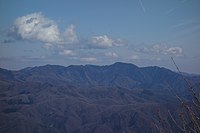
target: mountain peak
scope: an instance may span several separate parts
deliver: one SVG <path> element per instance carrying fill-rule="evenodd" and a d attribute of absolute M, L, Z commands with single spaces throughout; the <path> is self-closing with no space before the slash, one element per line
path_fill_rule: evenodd
<path fill-rule="evenodd" d="M 118 62 L 116 62 L 113 64 L 109 66 L 132 66 L 137 67 L 137 66 L 131 63 Z"/>

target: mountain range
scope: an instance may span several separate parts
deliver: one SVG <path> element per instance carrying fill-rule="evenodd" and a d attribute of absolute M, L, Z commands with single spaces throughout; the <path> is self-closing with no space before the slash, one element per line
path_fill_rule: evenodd
<path fill-rule="evenodd" d="M 90 65 L 72 65 L 67 67 L 55 65 L 48 65 L 36 67 L 30 67 L 16 71 L 12 71 L 0 68 L 0 133 L 86 133 L 149 133 L 158 132 L 156 126 L 160 125 L 158 117 L 158 109 L 162 114 L 163 119 L 166 119 L 166 126 L 170 129 L 169 132 L 182 132 L 173 126 L 174 124 L 167 114 L 167 110 L 175 111 L 178 108 L 180 108 L 180 104 L 175 95 L 177 95 L 189 102 L 192 97 L 189 89 L 191 85 L 195 88 L 199 88 L 200 84 L 200 76 L 196 75 L 182 74 L 177 73 L 165 68 L 155 66 L 147 67 L 139 67 L 133 64 L 118 62 L 111 65 L 100 66 Z"/>

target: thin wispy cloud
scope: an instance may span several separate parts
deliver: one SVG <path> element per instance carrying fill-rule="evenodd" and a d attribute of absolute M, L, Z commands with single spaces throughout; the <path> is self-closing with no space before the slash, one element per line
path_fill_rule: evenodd
<path fill-rule="evenodd" d="M 174 35 L 175 39 L 184 39 L 188 38 L 186 39 L 191 38 L 199 38 L 200 34 L 200 20 L 197 18 L 193 18 L 193 19 L 182 21 L 181 22 L 176 24 L 172 26 L 172 30 L 174 30 Z"/>
<path fill-rule="evenodd" d="M 165 15 L 168 15 L 173 13 L 174 11 L 175 13 L 176 8 L 172 8 L 168 10 L 165 12 Z"/>
<path fill-rule="evenodd" d="M 193 18 L 188 20 L 182 21 L 181 22 L 176 24 L 171 27 L 173 28 L 179 28 L 190 27 L 198 25 L 200 25 L 200 20 L 196 18 Z"/>
<path fill-rule="evenodd" d="M 72 44 L 80 42 L 79 41 L 79 40 L 75 30 L 75 25 L 71 24 L 65 31 L 64 33 L 64 37 L 63 37 L 65 42 L 68 43 L 72 43 Z"/>
<path fill-rule="evenodd" d="M 80 58 L 81 61 L 92 62 L 96 62 L 98 60 L 94 57 L 82 57 L 84 58 Z"/>
<path fill-rule="evenodd" d="M 139 60 L 140 59 L 138 55 L 133 55 L 129 58 L 132 60 Z"/>
<path fill-rule="evenodd" d="M 146 9 L 143 4 L 142 0 L 139 0 L 139 3 L 144 13 L 146 13 Z"/>
<path fill-rule="evenodd" d="M 64 50 L 58 53 L 61 55 L 68 56 L 73 56 L 77 54 L 71 50 L 64 49 Z"/>
<path fill-rule="evenodd" d="M 189 0 L 181 0 L 181 3 L 185 3 Z"/>
<path fill-rule="evenodd" d="M 167 15 L 171 14 L 177 10 L 178 10 L 178 7 L 179 9 L 182 5 L 183 4 L 187 2 L 189 0 L 180 0 L 180 4 L 178 6 L 171 8 L 165 12 L 165 15 Z"/>

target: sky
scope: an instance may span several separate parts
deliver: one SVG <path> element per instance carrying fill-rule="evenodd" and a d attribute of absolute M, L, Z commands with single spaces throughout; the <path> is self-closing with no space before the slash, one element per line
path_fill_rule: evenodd
<path fill-rule="evenodd" d="M 69 65 L 83 65 L 87 64 L 100 65 L 108 65 L 117 62 L 123 62 L 132 63 L 140 67 L 149 66 L 156 66 L 165 67 L 170 69 L 176 71 L 175 67 L 171 58 L 173 58 L 181 71 L 196 74 L 200 74 L 200 13 L 200 0 L 17 0 L 0 0 L 0 67 L 12 70 L 18 70 L 27 67 L 39 66 L 48 64 L 68 66 Z"/>

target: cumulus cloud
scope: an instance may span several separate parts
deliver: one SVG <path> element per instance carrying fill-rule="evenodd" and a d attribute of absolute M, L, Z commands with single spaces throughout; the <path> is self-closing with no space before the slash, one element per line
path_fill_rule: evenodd
<path fill-rule="evenodd" d="M 73 24 L 68 27 L 65 31 L 64 33 L 61 33 L 56 22 L 55 21 L 50 19 L 45 16 L 40 12 L 36 12 L 38 13 L 34 13 L 30 14 L 20 17 L 17 18 L 14 23 L 10 30 L 10 35 L 18 39 L 26 40 L 37 41 L 43 42 L 46 46 L 44 47 L 50 47 L 50 44 L 61 44 L 76 43 L 78 42 L 78 38 L 75 31 L 75 27 Z"/>
<path fill-rule="evenodd" d="M 151 47 L 144 47 L 144 48 L 140 50 L 140 52 L 151 53 L 161 54 L 166 55 L 181 56 L 183 55 L 183 49 L 180 47 L 174 46 L 176 47 L 169 47 L 165 45 L 158 44 L 154 44 L 156 45 L 152 45 Z"/>
<path fill-rule="evenodd" d="M 106 55 L 104 56 L 115 58 L 119 57 L 118 56 L 115 52 L 108 52 L 104 54 Z"/>
<path fill-rule="evenodd" d="M 11 31 L 15 33 L 23 39 L 30 40 L 34 40 L 41 41 L 47 43 L 57 43 L 61 42 L 60 33 L 60 32 L 57 25 L 54 21 L 47 18 L 41 13 L 39 12 L 40 13 L 35 13 L 29 14 L 25 16 L 20 17 L 16 19 L 12 28 Z"/>
<path fill-rule="evenodd" d="M 73 56 L 74 59 L 76 55 L 78 54 L 73 51 L 75 51 L 79 48 L 94 49 L 103 49 L 110 48 L 115 46 L 117 47 L 124 46 L 126 43 L 123 39 L 117 38 L 114 39 L 107 35 L 91 36 L 93 37 L 84 38 L 78 37 L 76 31 L 76 26 L 73 24 L 69 25 L 66 29 L 61 31 L 57 23 L 40 12 L 37 12 L 29 14 L 16 18 L 9 30 L 8 34 L 7 35 L 8 39 L 3 42 L 6 43 L 10 43 L 10 40 L 18 41 L 19 40 L 23 41 L 23 40 L 31 42 L 38 42 L 42 43 L 43 47 L 51 52 L 53 52 L 57 55 L 68 56 Z M 91 62 L 95 62 L 97 61 L 96 56 L 92 57 L 91 58 L 89 54 L 89 57 L 80 57 L 79 60 L 82 61 Z M 118 56 L 116 53 L 112 52 L 108 52 L 103 55 L 109 57 L 113 58 L 117 58 Z M 82 55 L 86 54 L 85 51 L 78 50 L 80 51 Z M 78 45 L 73 45 L 73 44 L 77 44 Z"/>
<path fill-rule="evenodd" d="M 103 35 L 101 36 L 95 36 L 91 38 L 90 38 L 88 43 L 90 48 L 98 48 L 96 49 L 101 48 L 99 49 L 109 48 L 113 46 L 123 46 L 125 45 L 125 41 L 124 41 L 121 39 L 120 38 L 116 39 L 111 39 L 113 38 L 106 36 L 108 35 Z"/>
<path fill-rule="evenodd" d="M 105 48 L 112 47 L 113 43 L 113 40 L 106 35 L 102 35 L 104 36 L 95 36 L 90 39 L 91 46 L 93 46 L 97 48 Z"/>
<path fill-rule="evenodd" d="M 10 28 L 9 37 L 12 37 L 17 40 L 40 41 L 39 42 L 44 42 L 44 48 L 49 49 L 53 47 L 55 47 L 68 46 L 63 44 L 73 44 L 86 45 L 82 47 L 88 48 L 92 48 L 99 49 L 109 48 L 115 46 L 123 46 L 127 43 L 125 41 L 119 38 L 115 39 L 112 38 L 106 35 L 94 36 L 92 37 L 79 39 L 75 30 L 75 25 L 73 24 L 69 25 L 64 32 L 61 32 L 57 24 L 54 20 L 50 19 L 40 12 L 35 12 L 37 13 L 33 13 L 20 17 L 18 17 L 14 22 L 12 27 Z"/>

